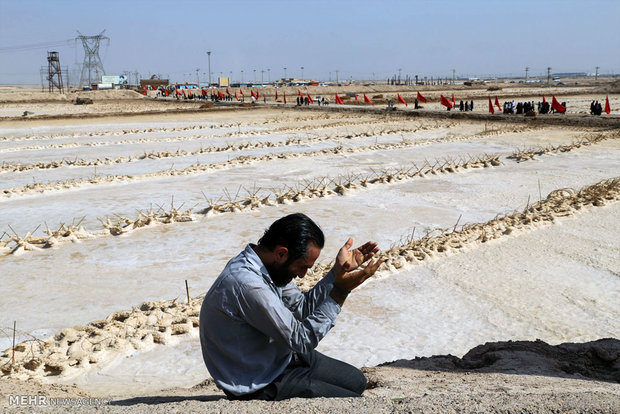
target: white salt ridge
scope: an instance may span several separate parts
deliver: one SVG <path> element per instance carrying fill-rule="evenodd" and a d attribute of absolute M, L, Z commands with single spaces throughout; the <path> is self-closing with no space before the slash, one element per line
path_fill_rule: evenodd
<path fill-rule="evenodd" d="M 620 281 L 617 277 L 620 267 L 616 254 L 620 247 L 620 239 L 615 218 L 620 214 L 620 203 L 608 207 L 596 208 L 571 218 L 563 219 L 561 223 L 488 243 L 483 247 L 469 249 L 464 253 L 445 257 L 370 281 L 350 295 L 335 326 L 319 345 L 319 351 L 357 366 L 373 366 L 386 361 L 444 354 L 461 356 L 474 346 L 491 341 L 540 339 L 551 344 L 566 342 L 584 342 L 606 337 L 617 337 L 620 330 L 620 320 L 616 317 L 620 312 Z M 152 391 L 171 386 L 190 387 L 209 377 L 203 362 L 198 338 L 186 338 L 174 346 L 153 347 L 153 351 L 138 353 L 100 371 L 94 370 L 73 381 L 91 392 L 113 392 L 117 390 Z M 594 243 L 590 235 L 593 230 L 600 236 Z"/>
<path fill-rule="evenodd" d="M 528 197 L 537 202 L 540 182 L 542 196 L 561 187 L 577 188 L 620 174 L 617 142 L 612 140 L 566 153 L 546 155 L 524 163 L 510 162 L 503 166 L 419 179 L 352 192 L 344 198 L 336 196 L 235 214 L 216 215 L 195 222 L 143 229 L 128 236 L 104 238 L 23 255 L 3 257 L 0 310 L 1 344 L 11 345 L 7 334 L 17 319 L 19 330 L 41 338 L 66 327 L 90 322 L 149 300 L 184 298 L 187 278 L 192 296 L 204 294 L 228 260 L 250 242 L 255 242 L 269 224 L 284 214 L 301 211 L 313 217 L 324 229 L 328 240 L 321 260 L 330 260 L 349 235 L 358 243 L 373 238 L 385 249 L 416 227 L 416 236 L 434 227 L 451 228 L 462 214 L 460 223 L 485 222 L 497 214 L 525 207 Z M 602 336 L 619 336 L 618 273 L 618 204 L 594 209 L 533 232 L 514 236 L 380 278 L 364 286 L 349 299 L 336 327 L 321 344 L 319 350 L 361 366 L 401 358 L 442 353 L 462 354 L 473 346 L 494 339 L 541 339 L 551 342 L 595 339 Z M 203 201 L 200 190 L 217 199 L 225 188 L 234 194 L 239 185 L 273 187 L 319 176 L 381 168 L 450 156 L 506 151 L 524 143 L 546 140 L 547 131 L 492 137 L 472 142 L 457 142 L 399 150 L 279 161 L 224 170 L 201 175 L 106 186 L 2 200 L 1 230 L 12 224 L 22 234 L 46 220 L 51 227 L 86 214 L 87 229 L 99 228 L 96 217 L 115 212 L 131 216 L 154 201 L 168 206 L 171 195 L 186 208 Z M 76 381 L 96 389 L 117 386 L 157 389 L 176 384 L 193 385 L 207 376 L 195 338 L 187 338 L 175 346 L 156 347 L 104 367 L 101 374 L 95 369 Z M 569 141 L 574 133 L 567 130 L 562 142 Z M 559 131 L 551 130 L 554 138 L 561 139 Z"/>

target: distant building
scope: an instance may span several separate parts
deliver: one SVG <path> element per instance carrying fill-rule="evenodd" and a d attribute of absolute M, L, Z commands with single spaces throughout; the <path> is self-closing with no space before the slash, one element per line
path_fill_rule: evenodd
<path fill-rule="evenodd" d="M 587 73 L 583 72 L 571 72 L 567 73 L 554 73 L 550 75 L 555 78 L 568 77 L 583 77 L 587 76 Z"/>
<path fill-rule="evenodd" d="M 165 87 L 169 85 L 169 80 L 167 79 L 141 79 L 140 82 L 140 87 L 143 88 L 145 87 L 150 90 L 155 90 L 159 88 L 157 87 Z"/>

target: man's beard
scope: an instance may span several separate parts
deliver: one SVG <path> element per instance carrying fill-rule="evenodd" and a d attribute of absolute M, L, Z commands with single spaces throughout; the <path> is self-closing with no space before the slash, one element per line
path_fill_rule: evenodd
<path fill-rule="evenodd" d="M 293 280 L 297 276 L 289 270 L 289 261 L 287 261 L 281 265 L 273 265 L 265 266 L 274 284 L 279 287 L 284 287 Z"/>

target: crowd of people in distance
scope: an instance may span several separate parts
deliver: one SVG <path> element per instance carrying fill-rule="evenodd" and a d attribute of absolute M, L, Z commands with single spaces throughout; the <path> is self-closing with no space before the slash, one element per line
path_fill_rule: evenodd
<path fill-rule="evenodd" d="M 538 102 L 535 106 L 534 101 L 519 102 L 515 104 L 514 101 L 508 101 L 503 103 L 503 114 L 525 114 L 536 111 L 540 114 L 546 114 L 555 112 L 555 110 L 552 106 L 548 101 Z M 566 102 L 562 102 L 561 105 L 566 109 Z"/>
<path fill-rule="evenodd" d="M 296 103 L 297 106 L 309 106 L 310 104 L 310 98 L 306 97 L 297 96 Z M 313 102 L 317 103 L 318 106 L 324 105 L 328 105 L 329 103 L 329 99 L 324 97 L 318 96 L 313 99 Z"/>
<path fill-rule="evenodd" d="M 596 101 L 592 101 L 590 107 L 590 114 L 595 115 L 601 115 L 603 111 L 603 107 L 601 103 L 597 100 Z"/>
<path fill-rule="evenodd" d="M 225 93 L 215 89 L 178 89 L 172 85 L 167 87 L 161 86 L 157 88 L 156 97 L 167 97 L 179 100 L 199 100 L 215 102 L 228 101 L 236 101 L 245 102 L 245 96 L 241 89 L 231 94 L 227 88 Z M 560 103 L 554 100 L 554 104 L 546 100 L 543 95 L 543 101 L 527 101 L 521 102 L 505 101 L 501 108 L 502 114 L 519 115 L 528 115 L 557 113 L 566 113 L 566 101 Z M 296 99 L 296 106 L 323 105 L 329 105 L 330 101 L 327 97 L 317 96 L 313 98 L 309 95 L 304 97 L 300 94 Z M 604 112 L 611 113 L 609 109 L 597 100 L 593 100 L 590 105 L 590 115 L 600 116 Z M 447 110 L 453 109 L 466 112 L 474 110 L 474 101 L 460 100 L 460 102 Z M 413 109 L 421 109 L 420 102 L 416 96 L 413 101 Z M 395 109 L 395 102 L 387 99 L 387 110 Z M 252 91 L 252 104 L 260 100 Z M 261 95 L 262 102 L 266 103 L 272 99 Z M 500 107 L 500 103 L 495 97 L 495 106 Z M 399 102 L 406 104 L 403 98 L 399 96 Z M 281 102 L 276 93 L 275 103 Z"/>
<path fill-rule="evenodd" d="M 470 102 L 461 100 L 459 106 L 459 110 L 462 111 L 473 111 L 474 107 L 474 102 L 472 99 Z"/>
<path fill-rule="evenodd" d="M 535 109 L 534 101 L 519 102 L 515 103 L 514 101 L 504 102 L 503 109 L 503 114 L 526 114 L 531 111 L 534 111 Z M 541 112 L 543 104 L 548 106 L 550 105 L 546 102 L 543 103 L 539 102 L 537 108 L 539 113 L 547 113 L 549 112 Z"/>

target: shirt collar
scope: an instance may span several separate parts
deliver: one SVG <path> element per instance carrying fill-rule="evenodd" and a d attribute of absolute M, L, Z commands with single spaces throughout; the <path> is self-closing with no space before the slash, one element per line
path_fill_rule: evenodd
<path fill-rule="evenodd" d="M 255 251 L 254 251 L 253 247 L 257 246 L 254 244 L 248 244 L 245 249 L 244 253 L 247 259 L 251 262 L 254 267 L 259 269 L 263 277 L 268 284 L 276 289 L 276 285 L 273 282 L 267 270 L 262 261 Z"/>

